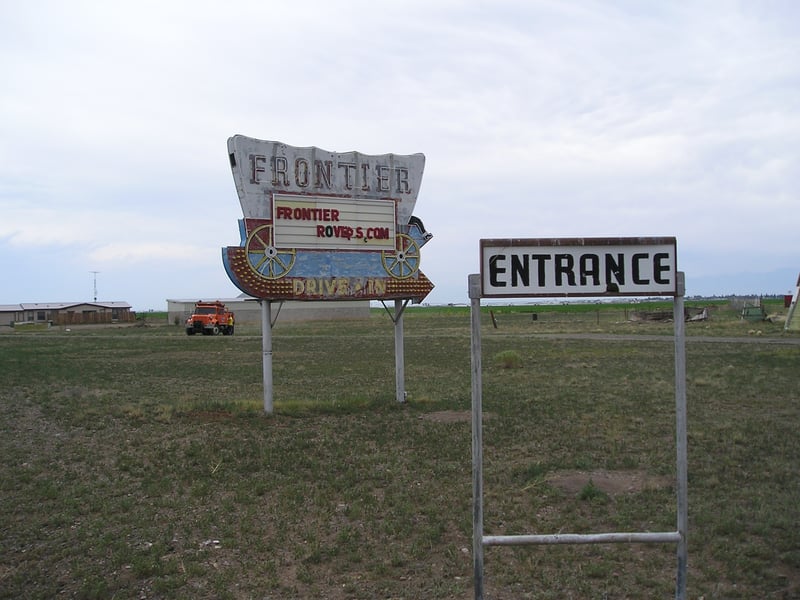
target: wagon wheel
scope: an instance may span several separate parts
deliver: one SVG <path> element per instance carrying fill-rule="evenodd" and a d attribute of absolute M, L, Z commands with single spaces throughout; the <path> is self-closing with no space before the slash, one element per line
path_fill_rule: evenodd
<path fill-rule="evenodd" d="M 246 241 L 245 246 L 248 263 L 252 270 L 262 277 L 268 279 L 278 279 L 286 275 L 295 263 L 296 253 L 295 249 L 278 249 L 273 244 L 272 225 L 262 225 L 251 232 Z"/>
<path fill-rule="evenodd" d="M 384 269 L 393 277 L 397 279 L 405 279 L 410 277 L 419 270 L 420 260 L 420 250 L 419 246 L 415 240 L 406 234 L 398 234 L 396 237 L 396 248 L 392 251 L 383 251 L 382 256 L 382 261 Z"/>

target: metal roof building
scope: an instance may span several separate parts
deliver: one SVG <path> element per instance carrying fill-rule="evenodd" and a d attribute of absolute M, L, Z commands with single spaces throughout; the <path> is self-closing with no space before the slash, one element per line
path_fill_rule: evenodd
<path fill-rule="evenodd" d="M 24 303 L 9 305 L 0 305 L 0 325 L 10 326 L 16 323 L 48 323 L 57 325 L 99 324 L 132 322 L 137 317 L 127 302 L 113 302 L 64 302 Z"/>

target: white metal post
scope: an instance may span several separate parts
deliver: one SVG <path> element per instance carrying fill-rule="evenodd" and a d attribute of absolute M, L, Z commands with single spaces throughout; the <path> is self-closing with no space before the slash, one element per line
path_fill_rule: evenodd
<path fill-rule="evenodd" d="M 688 526 L 688 477 L 687 456 L 688 452 L 687 433 L 686 367 L 684 302 L 685 288 L 685 276 L 683 272 L 677 272 L 677 291 L 674 301 L 675 375 L 677 467 L 677 531 L 681 535 L 677 547 L 677 557 L 676 600 L 685 600 L 687 592 L 688 550 L 687 542 Z"/>
<path fill-rule="evenodd" d="M 396 401 L 402 404 L 406 399 L 404 384 L 404 345 L 403 314 L 405 306 L 401 299 L 395 299 L 395 306 L 394 324 L 395 336 L 395 356 L 396 378 Z"/>
<path fill-rule="evenodd" d="M 484 596 L 483 584 L 484 562 L 483 533 L 483 484 L 482 465 L 483 461 L 482 450 L 482 377 L 480 317 L 480 274 L 473 274 L 468 276 L 468 290 L 471 303 L 471 347 L 472 443 L 473 482 L 473 573 L 474 595 L 475 600 L 483 600 Z"/>
<path fill-rule="evenodd" d="M 265 414 L 270 415 L 273 413 L 272 341 L 271 302 L 262 298 L 259 302 L 261 306 L 262 336 L 262 365 L 264 392 L 263 401 Z"/>

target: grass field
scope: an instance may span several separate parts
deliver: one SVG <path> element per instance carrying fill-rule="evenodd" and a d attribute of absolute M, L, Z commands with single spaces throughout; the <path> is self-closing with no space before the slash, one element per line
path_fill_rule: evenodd
<path fill-rule="evenodd" d="M 147 326 L 0 333 L 0 598 L 256 598 L 401 599 L 472 598 L 469 313 L 465 308 L 409 308 L 405 315 L 407 404 L 394 402 L 393 326 L 381 309 L 365 320 L 276 324 L 274 334 L 275 415 L 263 415 L 260 331 L 239 326 L 235 337 L 187 337 L 182 328 L 153 322 Z M 635 306 L 483 308 L 485 530 L 487 534 L 675 530 L 675 464 L 672 323 L 629 321 Z M 722 304 L 713 306 L 710 321 L 687 324 L 689 464 L 689 596 L 693 598 L 800 598 L 800 335 L 784 333 L 780 323 L 746 323 Z M 486 593 L 492 599 L 670 598 L 674 593 L 675 548 L 670 544 L 486 548 Z"/>

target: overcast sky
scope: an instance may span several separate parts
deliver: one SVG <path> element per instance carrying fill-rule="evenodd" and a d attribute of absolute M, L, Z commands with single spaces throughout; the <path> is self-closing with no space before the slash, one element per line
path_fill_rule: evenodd
<path fill-rule="evenodd" d="M 95 273 L 98 300 L 129 302 L 135 310 L 166 310 L 166 299 L 238 295 L 222 267 L 221 248 L 238 244 L 241 212 L 227 158 L 226 139 L 235 134 L 340 152 L 426 154 L 426 165 L 415 213 L 435 237 L 422 249 L 421 269 L 436 286 L 427 302 L 467 302 L 467 275 L 479 271 L 479 239 L 518 237 L 676 236 L 679 268 L 687 274 L 687 294 L 786 293 L 793 289 L 800 267 L 800 1 L 583 1 L 539 0 L 508 2 L 329 0 L 226 2 L 0 0 L 0 304 L 92 300 Z"/>

